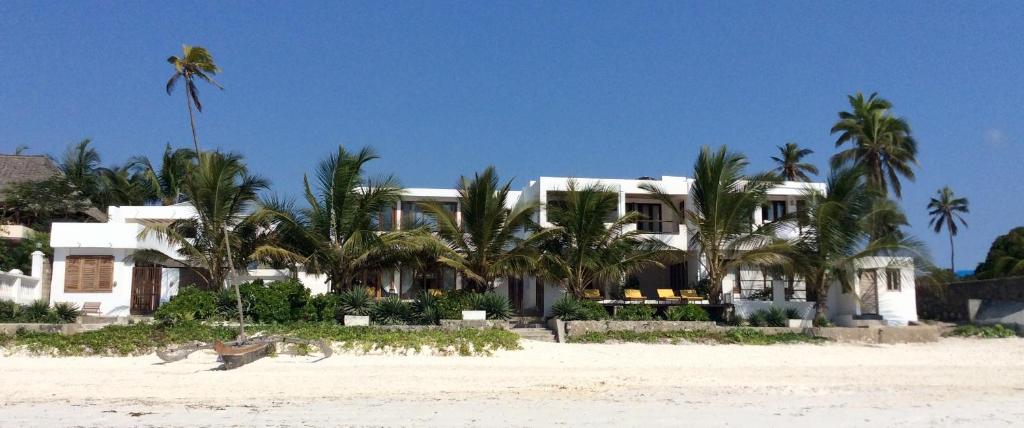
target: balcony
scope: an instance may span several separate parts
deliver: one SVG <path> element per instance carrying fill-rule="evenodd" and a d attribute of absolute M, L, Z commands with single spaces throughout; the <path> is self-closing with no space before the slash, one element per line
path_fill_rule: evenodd
<path fill-rule="evenodd" d="M 686 250 L 688 246 L 687 232 L 685 227 L 681 227 L 679 222 L 671 220 L 640 220 L 632 224 L 628 225 L 624 228 L 625 233 L 634 230 L 659 240 L 675 248 L 682 250 Z"/>

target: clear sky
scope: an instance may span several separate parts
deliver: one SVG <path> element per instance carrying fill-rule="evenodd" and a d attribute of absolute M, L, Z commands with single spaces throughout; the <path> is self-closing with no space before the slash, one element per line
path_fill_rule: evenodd
<path fill-rule="evenodd" d="M 748 155 L 757 169 L 767 169 L 776 146 L 792 140 L 815 150 L 812 161 L 823 167 L 835 148 L 828 130 L 852 91 L 878 92 L 895 103 L 895 112 L 908 119 L 921 146 L 917 182 L 905 184 L 904 204 L 917 235 L 926 241 L 940 266 L 948 263 L 948 240 L 928 230 L 925 204 L 945 184 L 971 199 L 970 227 L 958 238 L 958 267 L 971 268 L 983 258 L 993 238 L 1023 223 L 1024 37 L 1024 2 L 569 2 L 195 2 L 31 2 L 6 0 L 0 10 L 0 153 L 27 144 L 30 153 L 59 154 L 67 145 L 90 136 L 107 163 L 122 162 L 132 155 L 158 156 L 165 144 L 191 147 L 183 93 L 164 94 L 164 85 L 172 70 L 164 58 L 179 54 L 182 42 L 209 47 L 224 72 L 217 78 L 227 89 L 202 88 L 205 111 L 198 119 L 201 145 L 244 153 L 253 169 L 273 180 L 275 194 L 298 196 L 302 175 L 338 145 L 375 147 L 383 157 L 371 170 L 395 174 L 409 187 L 451 186 L 458 177 L 492 164 L 519 186 L 539 175 L 631 178 L 643 175 L 690 175 L 699 146 L 726 144 Z"/>

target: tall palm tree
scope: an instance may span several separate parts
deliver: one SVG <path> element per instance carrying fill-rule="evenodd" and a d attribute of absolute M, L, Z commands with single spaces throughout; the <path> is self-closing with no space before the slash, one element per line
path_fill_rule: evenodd
<path fill-rule="evenodd" d="M 937 192 L 937 198 L 931 198 L 928 206 L 930 218 L 929 226 L 933 226 L 934 233 L 940 233 L 943 228 L 948 231 L 950 243 L 950 251 L 951 271 L 955 273 L 955 255 L 953 239 L 958 233 L 957 221 L 966 228 L 967 224 L 962 215 L 970 212 L 968 199 L 955 197 L 953 190 L 945 186 Z"/>
<path fill-rule="evenodd" d="M 425 211 L 436 219 L 436 237 L 451 251 L 439 257 L 439 262 L 461 273 L 468 281 L 469 289 L 482 292 L 493 288 L 497 278 L 528 273 L 536 267 L 537 253 L 534 243 L 544 238 L 545 233 L 538 230 L 532 218 L 537 208 L 537 203 L 521 201 L 510 209 L 511 180 L 502 184 L 494 168 L 488 166 L 484 171 L 477 173 L 471 178 L 461 177 L 458 184 L 458 209 L 461 215 L 461 224 L 457 219 L 457 215 L 437 202 L 427 202 L 421 205 Z"/>
<path fill-rule="evenodd" d="M 167 62 L 174 66 L 175 71 L 168 81 L 165 88 L 169 96 L 179 80 L 184 80 L 185 88 L 185 95 L 187 104 L 192 135 L 196 153 L 200 153 L 193 111 L 193 105 L 201 114 L 202 110 L 196 79 L 204 81 L 222 90 L 224 88 L 211 77 L 221 71 L 214 61 L 213 57 L 207 49 L 199 46 L 182 45 L 183 55 L 180 57 L 174 56 L 168 57 Z"/>
<path fill-rule="evenodd" d="M 747 158 L 741 154 L 730 151 L 724 146 L 715 151 L 704 145 L 694 166 L 694 178 L 690 193 L 693 208 L 684 210 L 657 186 L 649 183 L 640 186 L 672 210 L 678 218 L 686 218 L 695 230 L 691 238 L 691 247 L 697 248 L 702 256 L 701 260 L 709 282 L 709 298 L 717 303 L 721 300 L 723 280 L 729 270 L 748 265 L 774 266 L 787 262 L 787 245 L 775 238 L 777 230 L 785 222 L 772 222 L 754 227 L 753 222 L 754 214 L 767 200 L 767 191 L 780 182 L 778 177 L 771 173 L 763 173 L 747 176 L 744 171 L 748 164 Z"/>
<path fill-rule="evenodd" d="M 809 174 L 817 175 L 819 171 L 813 164 L 802 162 L 803 158 L 813 153 L 811 149 L 801 148 L 795 143 L 787 143 L 783 146 L 778 146 L 779 152 L 779 157 L 772 156 L 772 160 L 777 164 L 776 172 L 784 179 L 790 181 L 802 181 L 807 182 L 811 181 Z"/>
<path fill-rule="evenodd" d="M 407 253 L 414 251 L 409 247 L 427 242 L 426 235 L 416 231 L 385 231 L 382 222 L 382 213 L 389 212 L 400 200 L 402 189 L 395 177 L 367 178 L 364 169 L 367 163 L 378 158 L 372 149 L 364 148 L 357 152 L 350 152 L 339 146 L 337 153 L 321 161 L 316 174 L 316 187 L 310 185 L 309 178 L 305 179 L 305 198 L 310 207 L 296 210 L 290 203 L 274 200 L 266 201 L 256 217 L 269 219 L 283 235 L 290 253 L 301 255 L 300 261 L 309 272 L 326 274 L 334 290 L 351 288 L 359 274 L 377 269 L 396 266 Z"/>
<path fill-rule="evenodd" d="M 616 212 L 618 205 L 618 194 L 606 186 L 593 184 L 580 188 L 575 181 L 570 180 L 563 199 L 548 205 L 548 218 L 555 226 L 541 244 L 542 249 L 539 270 L 545 278 L 562 284 L 570 293 L 582 299 L 585 289 L 602 284 L 621 280 L 648 267 L 664 267 L 663 262 L 678 258 L 681 252 L 654 238 L 644 237 L 640 231 L 634 230 L 626 231 L 626 226 L 632 224 L 641 219 L 641 214 L 634 212 L 616 218 L 607 224 L 608 214 Z"/>
<path fill-rule="evenodd" d="M 84 194 L 87 198 L 95 199 L 99 184 L 99 171 L 101 167 L 101 159 L 99 154 L 94 148 L 90 147 L 91 139 L 84 139 L 78 143 L 71 146 L 65 151 L 59 163 L 59 168 L 67 181 Z"/>
<path fill-rule="evenodd" d="M 142 165 L 133 161 L 123 165 L 98 169 L 99 183 L 96 203 L 102 206 L 143 205 L 156 199 L 156 190 L 147 179 Z"/>
<path fill-rule="evenodd" d="M 837 167 L 849 163 L 861 166 L 867 175 L 867 184 L 883 195 L 887 195 L 890 187 L 897 198 L 901 197 L 901 187 L 900 176 L 912 181 L 916 178 L 912 168 L 916 163 L 917 147 L 916 141 L 911 135 L 910 128 L 905 119 L 893 116 L 890 112 L 891 103 L 873 93 L 867 99 L 859 91 L 855 95 L 847 96 L 852 110 L 839 112 L 839 119 L 831 129 L 831 134 L 839 134 L 835 147 L 842 147 L 848 143 L 852 146 L 832 156 L 832 166 Z"/>
<path fill-rule="evenodd" d="M 156 199 L 163 205 L 172 205 L 183 201 L 184 196 L 182 188 L 182 183 L 189 171 L 193 168 L 197 153 L 189 149 L 172 149 L 168 143 L 163 153 L 159 169 L 155 168 L 147 157 L 136 157 L 131 161 L 142 166 L 144 176 L 155 193 Z"/>
<path fill-rule="evenodd" d="M 856 273 L 855 263 L 857 259 L 881 253 L 915 249 L 918 245 L 906 237 L 884 236 L 873 240 L 869 234 L 873 217 L 897 217 L 902 213 L 890 214 L 881 212 L 899 208 L 892 204 L 878 204 L 876 191 L 867 185 L 866 174 L 858 167 L 845 166 L 832 170 L 827 181 L 828 194 L 812 189 L 806 191 L 804 207 L 797 213 L 797 219 L 802 228 L 802 233 L 796 242 L 792 244 L 793 253 L 789 265 L 806 281 L 810 293 L 816 296 L 815 306 L 818 317 L 826 316 L 828 308 L 827 296 L 830 284 L 837 281 L 846 292 L 853 289 L 852 281 Z"/>
<path fill-rule="evenodd" d="M 252 234 L 256 231 L 271 230 L 263 227 L 252 227 L 250 223 L 259 220 L 249 215 L 258 201 L 258 193 L 268 187 L 268 181 L 249 172 L 239 155 L 214 152 L 205 152 L 200 155 L 200 162 L 182 182 L 182 190 L 186 199 L 196 210 L 192 217 L 176 220 L 167 225 L 149 224 L 140 232 L 140 239 L 144 239 L 151 235 L 178 248 L 178 256 L 184 259 L 188 265 L 203 269 L 211 284 L 227 286 L 235 266 L 243 266 L 260 258 L 288 253 L 269 245 L 254 246 L 248 243 L 260 239 Z M 244 338 L 244 315 L 241 305 L 240 291 L 235 283 L 235 289 L 240 319 L 240 337 Z"/>

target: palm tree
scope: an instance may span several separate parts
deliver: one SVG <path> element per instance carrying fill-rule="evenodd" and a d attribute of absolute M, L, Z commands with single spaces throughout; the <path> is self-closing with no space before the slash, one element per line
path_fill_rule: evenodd
<path fill-rule="evenodd" d="M 563 199 L 548 204 L 548 218 L 555 226 L 541 245 L 542 249 L 539 270 L 546 279 L 561 283 L 574 296 L 582 299 L 585 289 L 604 283 L 620 281 L 625 277 L 649 267 L 664 267 L 663 262 L 680 256 L 679 252 L 661 241 L 650 237 L 645 237 L 637 230 L 626 231 L 626 226 L 641 219 L 640 213 L 632 212 L 608 222 L 608 214 L 616 212 L 618 205 L 618 194 L 608 187 L 593 183 L 580 189 L 575 181 L 570 180 Z"/>
<path fill-rule="evenodd" d="M 156 199 L 156 191 L 146 177 L 146 173 L 141 164 L 133 161 L 123 165 L 98 169 L 99 183 L 95 202 L 101 206 L 143 205 Z"/>
<path fill-rule="evenodd" d="M 163 205 L 172 205 L 183 201 L 182 183 L 189 171 L 193 168 L 196 157 L 195 152 L 189 149 L 172 149 L 168 143 L 163 154 L 160 168 L 156 170 L 147 157 L 134 158 L 132 162 L 140 164 L 144 170 L 144 176 L 155 193 L 155 198 Z"/>
<path fill-rule="evenodd" d="M 865 99 L 861 92 L 848 97 L 852 111 L 839 112 L 839 119 L 830 130 L 832 134 L 839 134 L 835 147 L 842 147 L 849 142 L 852 146 L 832 156 L 832 164 L 834 168 L 849 163 L 861 166 L 867 175 L 867 184 L 884 196 L 890 187 L 897 198 L 901 197 L 901 189 L 900 176 L 912 181 L 915 177 L 912 166 L 916 164 L 917 144 L 915 140 L 910 134 L 910 127 L 903 118 L 895 117 L 890 114 L 891 103 L 874 93 Z"/>
<path fill-rule="evenodd" d="M 276 255 L 288 255 L 286 251 L 267 244 L 253 246 L 250 242 L 262 240 L 254 232 L 273 230 L 265 227 L 254 227 L 252 223 L 260 220 L 248 215 L 258 202 L 258 193 L 268 187 L 268 181 L 256 175 L 250 174 L 239 155 L 214 152 L 205 152 L 200 155 L 200 162 L 182 182 L 182 190 L 186 200 L 196 209 L 193 217 L 176 220 L 167 225 L 149 223 L 140 233 L 140 239 L 144 239 L 151 235 L 178 248 L 178 255 L 190 266 L 203 269 L 211 284 L 227 286 L 229 277 L 234 271 L 234 266 L 244 266 L 250 262 Z M 244 339 L 244 317 L 238 285 L 234 284 L 240 320 L 240 337 Z"/>
<path fill-rule="evenodd" d="M 784 179 L 790 181 L 801 181 L 808 182 L 811 180 L 807 173 L 817 175 L 818 171 L 817 167 L 810 163 L 800 162 L 803 158 L 813 153 L 810 149 L 801 148 L 795 143 L 787 143 L 783 146 L 778 146 L 779 152 L 779 157 L 772 157 L 773 161 L 777 164 L 776 172 Z"/>
<path fill-rule="evenodd" d="M 395 177 L 367 178 L 364 170 L 365 164 L 379 157 L 368 147 L 357 152 L 350 152 L 339 146 L 337 153 L 321 161 L 318 167 L 316 189 L 305 179 L 305 197 L 310 207 L 296 210 L 290 203 L 274 200 L 266 201 L 257 218 L 267 218 L 284 236 L 286 247 L 292 253 L 301 255 L 300 261 L 308 272 L 327 274 L 334 290 L 350 289 L 360 273 L 397 265 L 408 254 L 415 251 L 414 245 L 427 243 L 426 235 L 418 231 L 385 231 L 382 222 L 382 214 L 390 215 L 390 211 L 400 200 L 402 190 Z"/>
<path fill-rule="evenodd" d="M 175 71 L 166 84 L 166 91 L 169 96 L 179 80 L 184 80 L 186 88 L 185 92 L 192 135 L 196 153 L 200 152 L 196 131 L 193 110 L 193 106 L 201 113 L 203 108 L 198 95 L 198 88 L 195 81 L 197 78 L 215 86 L 220 89 L 224 88 L 211 77 L 221 71 L 215 63 L 212 55 L 205 48 L 198 46 L 182 45 L 183 55 L 180 57 L 174 56 L 168 57 L 167 62 L 174 66 Z"/>
<path fill-rule="evenodd" d="M 754 213 L 767 201 L 767 191 L 779 183 L 779 178 L 770 172 L 746 176 L 744 171 L 748 164 L 747 158 L 741 154 L 729 151 L 725 146 L 713 151 L 704 145 L 695 164 L 694 178 L 690 195 L 693 201 L 692 208 L 685 211 L 657 186 L 649 183 L 640 186 L 673 211 L 678 218 L 686 218 L 695 230 L 691 238 L 691 246 L 699 249 L 709 283 L 709 298 L 717 303 L 721 300 L 723 279 L 729 270 L 747 265 L 775 266 L 786 262 L 787 246 L 775 238 L 776 230 L 786 222 L 771 222 L 756 227 L 752 225 Z"/>
<path fill-rule="evenodd" d="M 101 159 L 99 154 L 94 148 L 90 147 L 91 139 L 85 139 L 67 149 L 59 163 L 59 168 L 67 181 L 94 202 L 97 194 L 99 183 L 99 171 L 101 167 Z"/>
<path fill-rule="evenodd" d="M 856 272 L 855 263 L 857 259 L 881 253 L 916 248 L 916 244 L 904 237 L 885 236 L 872 240 L 869 233 L 873 217 L 899 217 L 901 213 L 892 214 L 883 212 L 896 208 L 895 204 L 877 204 L 878 198 L 875 190 L 868 186 L 865 174 L 860 168 L 845 166 L 831 171 L 827 182 L 828 194 L 813 189 L 806 191 L 804 207 L 797 213 L 798 222 L 802 228 L 802 234 L 792 246 L 793 250 L 790 267 L 806 280 L 809 292 L 817 297 L 815 306 L 818 317 L 826 317 L 828 305 L 826 296 L 831 283 L 837 280 L 844 291 L 852 290 L 852 280 Z"/>
<path fill-rule="evenodd" d="M 521 201 L 510 209 L 511 180 L 502 184 L 494 168 L 488 166 L 484 171 L 475 174 L 473 178 L 461 177 L 458 184 L 458 208 L 462 223 L 457 220 L 457 215 L 437 202 L 422 203 L 423 210 L 436 219 L 436 236 L 450 251 L 440 256 L 438 261 L 460 273 L 468 280 L 469 289 L 481 292 L 494 288 L 496 278 L 522 274 L 533 271 L 537 261 L 537 252 L 534 244 L 545 237 L 545 232 L 538 230 L 532 218 L 537 208 L 537 203 Z"/>
<path fill-rule="evenodd" d="M 928 226 L 933 226 L 934 233 L 940 233 L 944 227 L 949 234 L 951 258 L 951 271 L 955 273 L 955 256 L 953 238 L 958 232 L 958 228 L 957 221 L 965 227 L 968 225 L 961 214 L 969 213 L 969 201 L 965 198 L 959 198 L 955 197 L 953 190 L 945 185 L 941 190 L 937 191 L 937 198 L 931 198 L 927 207 L 931 218 Z"/>

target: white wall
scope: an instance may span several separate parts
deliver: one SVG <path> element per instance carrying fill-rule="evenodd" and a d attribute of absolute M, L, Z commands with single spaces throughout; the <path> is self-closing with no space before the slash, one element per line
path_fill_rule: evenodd
<path fill-rule="evenodd" d="M 82 306 L 85 302 L 100 302 L 100 314 L 104 316 L 126 316 L 130 314 L 132 272 L 134 265 L 133 261 L 125 259 L 129 254 L 129 250 L 112 248 L 54 248 L 54 257 L 51 281 L 50 303 L 69 302 Z M 66 257 L 75 255 L 114 256 L 112 290 L 108 292 L 74 292 L 66 293 L 64 287 Z"/>

